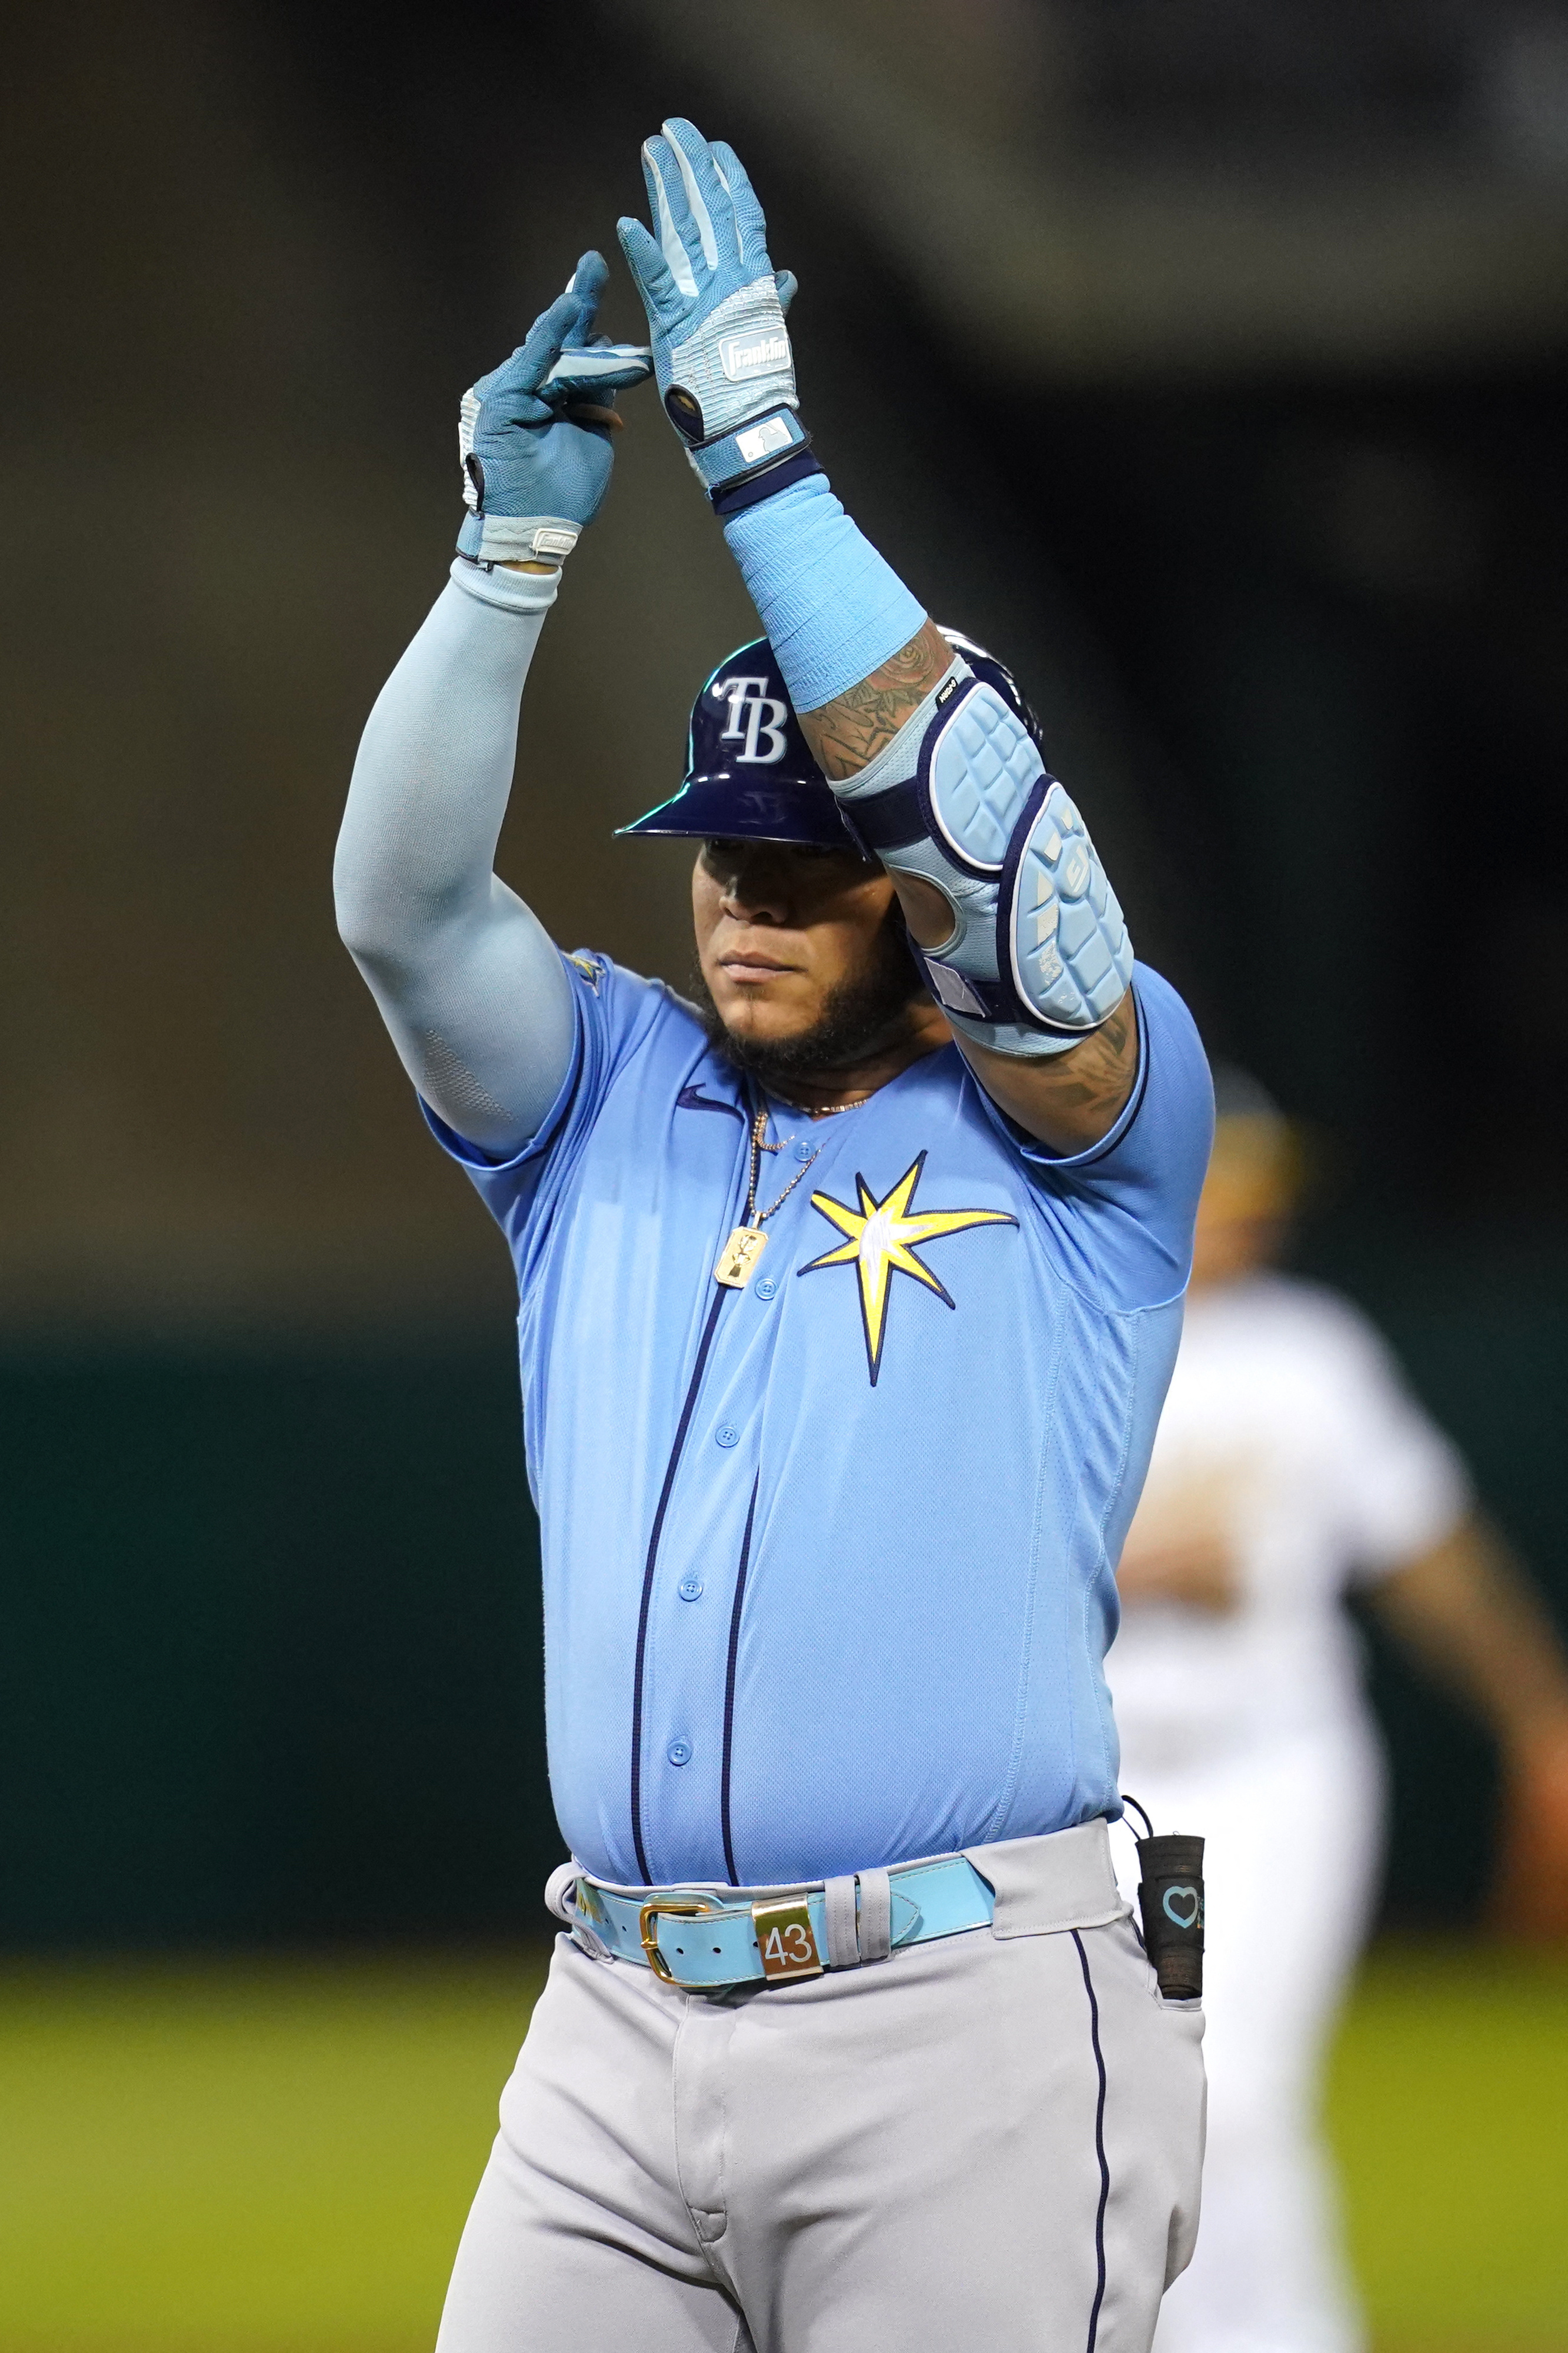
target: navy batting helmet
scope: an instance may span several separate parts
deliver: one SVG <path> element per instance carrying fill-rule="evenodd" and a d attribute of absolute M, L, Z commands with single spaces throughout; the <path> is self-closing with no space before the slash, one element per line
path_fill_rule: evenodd
<path fill-rule="evenodd" d="M 763 839 L 858 850 L 824 774 L 810 753 L 790 702 L 773 649 L 764 637 L 739 648 L 712 672 L 692 707 L 686 777 L 676 796 L 619 831 L 627 835 Z M 1038 741 L 1038 723 L 1008 670 L 983 649 L 957 631 L 944 627 L 941 632 L 974 671 L 996 688 Z"/>

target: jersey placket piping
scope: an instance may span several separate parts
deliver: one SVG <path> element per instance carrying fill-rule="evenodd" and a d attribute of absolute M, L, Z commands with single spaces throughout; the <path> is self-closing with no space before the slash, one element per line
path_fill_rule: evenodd
<path fill-rule="evenodd" d="M 732 1601 L 727 1656 L 723 1716 L 721 1785 L 721 1824 L 723 1851 L 731 1884 L 742 1884 L 736 1863 L 732 1839 L 731 1789 L 734 1701 L 740 1635 L 760 1483 L 760 1468 L 755 1475 L 742 1538 Z"/>
<path fill-rule="evenodd" d="M 642 1817 L 642 1746 L 647 1644 L 656 1570 L 663 1527 L 719 1319 L 727 1297 L 734 1295 L 715 1282 L 714 1295 L 707 1315 L 671 1448 L 650 1533 L 641 1591 L 635 1657 L 630 1771 L 630 1805 L 634 1847 L 643 1884 L 654 1884 L 644 1837 Z M 747 1126 L 746 1115 L 738 1105 L 703 1097 L 698 1089 L 686 1088 L 678 1100 L 678 1108 L 727 1111 Z"/>

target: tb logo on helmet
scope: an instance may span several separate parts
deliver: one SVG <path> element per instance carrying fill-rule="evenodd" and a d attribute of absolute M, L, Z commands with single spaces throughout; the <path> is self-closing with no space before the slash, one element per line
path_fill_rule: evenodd
<path fill-rule="evenodd" d="M 715 699 L 729 703 L 731 712 L 721 741 L 740 741 L 742 747 L 735 754 L 736 764 L 773 765 L 782 759 L 786 750 L 784 725 L 788 713 L 787 703 L 765 692 L 770 681 L 765 676 L 731 674 L 714 682 L 710 691 Z"/>

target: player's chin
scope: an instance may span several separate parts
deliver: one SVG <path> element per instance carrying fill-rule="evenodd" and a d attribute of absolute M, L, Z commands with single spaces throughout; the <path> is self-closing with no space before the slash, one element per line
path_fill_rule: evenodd
<path fill-rule="evenodd" d="M 753 1042 L 784 1043 L 808 1033 L 822 1019 L 822 992 L 798 973 L 785 972 L 768 981 L 737 983 L 722 973 L 712 975 L 708 985 L 718 1018 L 730 1035 Z"/>

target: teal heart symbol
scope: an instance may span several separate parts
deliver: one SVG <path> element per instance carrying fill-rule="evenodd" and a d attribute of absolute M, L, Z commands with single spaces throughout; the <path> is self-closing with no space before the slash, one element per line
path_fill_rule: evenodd
<path fill-rule="evenodd" d="M 1163 1908 L 1166 1915 L 1179 1929 L 1189 1931 L 1196 1926 L 1201 1912 L 1201 1901 L 1196 1888 L 1188 1885 L 1168 1888 L 1163 1899 Z M 1191 1906 L 1184 1914 L 1181 1907 L 1184 1899 Z"/>

